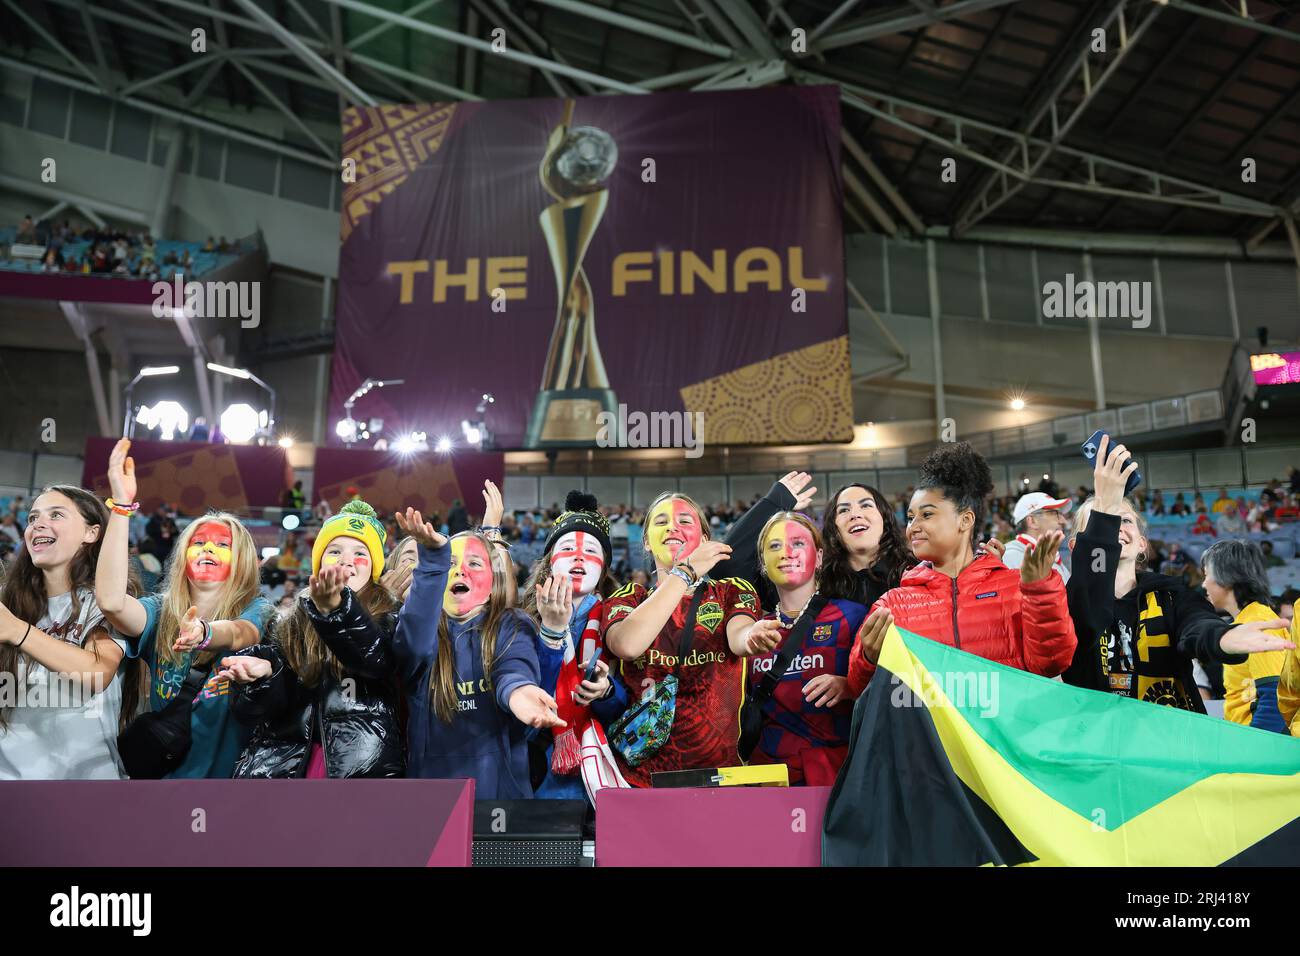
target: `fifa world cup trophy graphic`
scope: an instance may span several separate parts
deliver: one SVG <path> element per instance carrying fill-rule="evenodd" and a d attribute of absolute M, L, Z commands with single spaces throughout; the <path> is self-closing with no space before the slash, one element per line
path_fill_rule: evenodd
<path fill-rule="evenodd" d="M 572 127 L 574 101 L 567 100 L 560 124 L 551 132 L 539 172 L 543 188 L 558 201 L 542 210 L 540 222 L 554 270 L 559 298 L 555 325 L 548 349 L 540 390 L 529 423 L 524 445 L 529 448 L 592 444 L 597 437 L 599 412 L 617 413 L 617 401 L 610 387 L 596 337 L 595 302 L 582 263 L 608 203 L 608 190 L 603 184 L 617 163 L 617 146 L 608 132 L 592 127 Z"/>

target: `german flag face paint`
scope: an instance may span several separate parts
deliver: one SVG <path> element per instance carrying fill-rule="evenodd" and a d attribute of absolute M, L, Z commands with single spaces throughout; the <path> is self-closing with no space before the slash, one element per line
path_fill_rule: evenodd
<path fill-rule="evenodd" d="M 582 531 L 572 531 L 560 536 L 551 551 L 550 562 L 552 576 L 570 576 L 575 595 L 586 595 L 592 593 L 601 579 L 605 564 L 603 547 L 593 534 Z"/>
<path fill-rule="evenodd" d="M 763 562 L 767 576 L 777 587 L 790 589 L 800 587 L 813 577 L 816 567 L 816 548 L 812 535 L 805 526 L 796 521 L 786 520 L 775 524 L 763 543 Z"/>
<path fill-rule="evenodd" d="M 669 498 L 657 504 L 649 517 L 647 525 L 647 536 L 651 553 L 662 566 L 670 567 L 688 557 L 699 544 L 703 537 L 699 516 L 687 501 L 676 498 Z"/>
<path fill-rule="evenodd" d="M 474 612 L 486 603 L 491 594 L 493 575 L 490 559 L 481 540 L 474 536 L 454 538 L 451 542 L 451 562 L 444 597 L 444 607 L 449 615 L 464 617 Z"/>
<path fill-rule="evenodd" d="M 223 523 L 215 521 L 203 521 L 196 529 L 185 552 L 187 577 L 193 582 L 223 582 L 228 579 L 232 566 L 232 535 L 230 529 Z"/>

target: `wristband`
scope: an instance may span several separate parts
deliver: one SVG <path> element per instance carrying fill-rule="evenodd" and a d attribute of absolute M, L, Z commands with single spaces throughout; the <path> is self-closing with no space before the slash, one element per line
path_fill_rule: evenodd
<path fill-rule="evenodd" d="M 213 634 L 212 629 L 212 624 L 206 620 L 201 619 L 204 629 L 204 640 L 195 649 L 196 653 L 202 651 L 208 647 L 211 642 Z"/>
<path fill-rule="evenodd" d="M 479 531 L 484 533 L 491 532 L 500 532 L 501 530 L 500 526 L 492 525 L 480 525 L 478 529 Z"/>
<path fill-rule="evenodd" d="M 555 640 L 560 640 L 568 637 L 568 630 L 561 630 L 557 631 L 550 628 L 542 622 L 539 627 L 540 633 L 545 637 Z"/>
<path fill-rule="evenodd" d="M 106 502 L 107 506 L 112 512 L 129 517 L 140 509 L 141 506 L 138 500 L 128 504 L 122 504 L 109 497 Z"/>
<path fill-rule="evenodd" d="M 685 569 L 680 566 L 676 566 L 669 570 L 669 574 L 677 577 L 683 581 L 688 589 L 692 587 L 694 583 L 689 574 Z"/>
<path fill-rule="evenodd" d="M 20 648 L 30 634 L 31 629 L 32 625 L 29 621 L 23 637 L 15 646 L 15 650 L 16 649 Z"/>

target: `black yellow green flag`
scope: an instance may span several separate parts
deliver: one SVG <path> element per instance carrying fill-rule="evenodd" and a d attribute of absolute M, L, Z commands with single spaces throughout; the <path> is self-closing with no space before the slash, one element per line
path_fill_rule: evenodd
<path fill-rule="evenodd" d="M 1217 718 L 1074 687 L 985 660 L 894 627 L 883 645 L 878 670 L 854 711 L 849 756 L 832 791 L 825 817 L 822 858 L 825 865 L 969 865 L 1200 866 L 1270 864 L 1300 863 L 1300 739 L 1233 724 Z"/>

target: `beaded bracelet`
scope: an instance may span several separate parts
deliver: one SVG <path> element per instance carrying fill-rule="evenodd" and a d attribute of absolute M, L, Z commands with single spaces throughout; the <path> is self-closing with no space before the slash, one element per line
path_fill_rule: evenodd
<path fill-rule="evenodd" d="M 106 502 L 107 507 L 113 512 L 125 516 L 129 517 L 139 510 L 141 506 L 139 500 L 128 504 L 123 504 L 116 502 L 112 498 L 108 498 Z"/>

